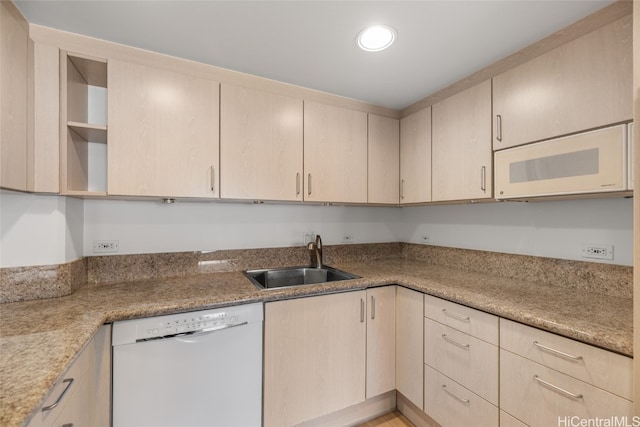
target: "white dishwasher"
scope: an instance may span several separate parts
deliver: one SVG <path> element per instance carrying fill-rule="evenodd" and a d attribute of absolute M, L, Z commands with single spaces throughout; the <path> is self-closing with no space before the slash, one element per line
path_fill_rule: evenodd
<path fill-rule="evenodd" d="M 262 365 L 263 305 L 258 303 L 216 309 L 117 322 L 113 326 L 112 338 L 113 352 L 113 427 L 260 427 L 262 422 Z"/>

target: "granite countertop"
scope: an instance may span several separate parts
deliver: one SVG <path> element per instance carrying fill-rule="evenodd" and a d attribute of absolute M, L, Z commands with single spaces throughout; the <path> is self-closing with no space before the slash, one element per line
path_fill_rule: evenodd
<path fill-rule="evenodd" d="M 600 295 L 579 290 L 459 270 L 408 259 L 392 259 L 369 262 L 345 262 L 332 265 L 363 277 L 355 280 L 264 291 L 256 289 L 241 272 L 217 273 L 167 279 L 159 279 L 84 287 L 67 297 L 1 304 L 0 309 L 0 426 L 24 426 L 45 398 L 51 387 L 102 324 L 114 321 L 255 302 L 262 302 L 393 284 L 397 284 L 588 343 L 632 357 L 632 341 L 633 307 L 631 298 Z"/>

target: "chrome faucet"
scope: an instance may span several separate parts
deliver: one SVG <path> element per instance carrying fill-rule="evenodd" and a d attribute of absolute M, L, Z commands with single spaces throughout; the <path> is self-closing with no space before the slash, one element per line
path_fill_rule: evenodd
<path fill-rule="evenodd" d="M 311 256 L 312 264 L 316 264 L 313 266 L 316 268 L 323 268 L 323 262 L 322 241 L 320 235 L 316 235 L 315 242 L 308 242 L 307 249 L 311 252 Z"/>

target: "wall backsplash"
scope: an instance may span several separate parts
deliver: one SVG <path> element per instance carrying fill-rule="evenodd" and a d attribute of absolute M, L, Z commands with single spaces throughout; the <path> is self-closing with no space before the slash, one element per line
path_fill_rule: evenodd
<path fill-rule="evenodd" d="M 309 251 L 301 247 L 283 248 L 225 250 L 201 252 L 180 252 L 87 257 L 73 262 L 58 265 L 8 268 L 0 269 L 0 303 L 65 296 L 82 286 L 107 286 L 114 283 L 132 283 L 139 281 L 253 269 L 310 265 Z M 633 267 L 611 265 L 482 251 L 405 243 L 379 243 L 326 246 L 324 252 L 325 264 L 337 266 L 351 262 L 375 262 L 375 260 L 402 259 L 458 270 L 470 271 L 522 281 L 522 286 L 534 286 L 538 283 L 628 299 L 632 298 Z"/>

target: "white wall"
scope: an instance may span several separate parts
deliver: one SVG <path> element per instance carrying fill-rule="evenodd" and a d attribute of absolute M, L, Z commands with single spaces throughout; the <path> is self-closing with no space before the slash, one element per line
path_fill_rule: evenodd
<path fill-rule="evenodd" d="M 2 191 L 0 195 L 0 267 L 9 267 L 39 265 L 59 264 L 76 259 L 82 256 L 82 239 L 84 216 L 84 210 L 83 201 L 59 196 L 48 196 L 7 192 Z"/>
<path fill-rule="evenodd" d="M 614 259 L 612 263 L 631 266 L 633 262 L 633 218 L 632 199 L 614 198 L 607 199 L 530 202 L 507 202 L 501 203 L 449 205 L 403 208 L 397 218 L 397 236 L 400 241 L 419 243 L 423 242 L 423 236 L 428 236 L 429 244 L 474 249 L 566 259 L 599 262 L 579 257 L 581 243 L 614 245 Z"/>
<path fill-rule="evenodd" d="M 154 201 L 86 200 L 85 204 L 84 253 L 88 256 L 93 255 L 93 240 L 119 240 L 120 253 L 146 253 L 272 247 L 302 246 L 305 231 L 321 234 L 324 244 L 340 244 L 345 234 L 351 235 L 354 243 L 390 242 L 397 241 L 393 218 L 398 212 L 397 208 L 292 205 L 189 202 L 178 202 L 172 205 L 164 205 Z"/>
<path fill-rule="evenodd" d="M 615 264 L 632 265 L 632 201 L 628 199 L 613 199 L 452 205 L 397 208 L 363 207 L 179 202 L 173 205 L 164 205 L 152 201 L 81 200 L 63 197 L 0 192 L 0 267 L 57 264 L 93 254 L 93 240 L 119 240 L 121 254 L 292 246 L 302 246 L 304 233 L 310 231 L 321 234 L 325 244 L 341 244 L 345 235 L 352 235 L 354 243 L 365 243 L 399 241 L 421 243 L 423 235 L 429 237 L 428 244 L 568 259 L 584 260 L 579 253 L 581 243 L 614 244 Z"/>

